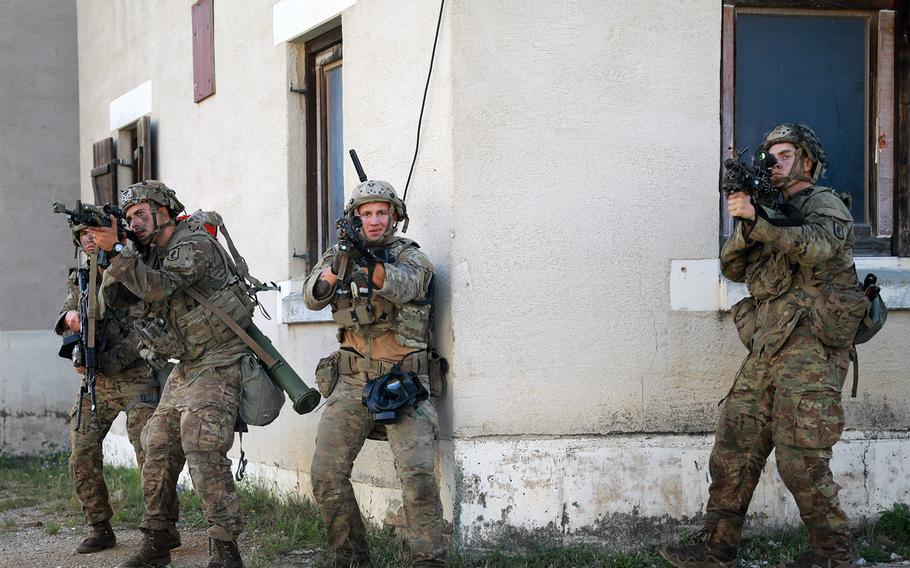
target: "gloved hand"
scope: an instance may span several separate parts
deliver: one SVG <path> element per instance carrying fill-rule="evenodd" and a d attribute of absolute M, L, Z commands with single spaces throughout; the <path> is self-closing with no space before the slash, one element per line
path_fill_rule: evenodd
<path fill-rule="evenodd" d="M 168 362 L 167 358 L 147 348 L 140 348 L 140 354 L 149 364 L 154 370 L 159 370 L 165 367 Z"/>

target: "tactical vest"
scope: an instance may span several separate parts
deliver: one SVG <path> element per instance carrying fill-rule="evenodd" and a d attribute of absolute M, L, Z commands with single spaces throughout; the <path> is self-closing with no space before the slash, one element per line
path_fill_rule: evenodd
<path fill-rule="evenodd" d="M 426 349 L 429 341 L 430 321 L 432 296 L 428 291 L 427 298 L 417 298 L 405 304 L 395 304 L 377 293 L 357 288 L 349 279 L 337 285 L 345 288 L 344 294 L 336 294 L 332 304 L 332 318 L 340 327 L 339 335 L 348 332 L 370 339 L 383 335 L 390 331 L 394 331 L 396 340 L 399 344 L 416 349 Z M 388 264 L 394 265 L 403 251 L 411 247 L 417 247 L 416 242 L 402 238 L 395 238 L 386 248 L 390 256 Z"/>
<path fill-rule="evenodd" d="M 236 334 L 217 316 L 183 292 L 177 292 L 159 312 L 158 317 L 140 324 L 139 330 L 145 343 L 157 353 L 165 357 L 188 361 L 196 359 L 209 350 L 233 340 L 240 341 Z M 221 282 L 214 281 L 211 276 L 193 285 L 196 290 L 223 310 L 243 329 L 250 325 L 256 304 L 254 296 L 249 292 L 246 282 L 241 278 L 233 261 L 218 241 L 205 230 L 202 217 L 196 214 L 180 223 L 172 238 L 174 244 L 169 250 L 182 243 L 189 237 L 207 239 L 218 253 L 225 275 Z"/>

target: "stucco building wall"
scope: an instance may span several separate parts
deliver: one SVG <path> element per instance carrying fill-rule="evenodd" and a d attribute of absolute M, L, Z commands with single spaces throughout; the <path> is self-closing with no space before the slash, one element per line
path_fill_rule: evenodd
<path fill-rule="evenodd" d="M 517 536 L 623 544 L 624 534 L 650 540 L 699 515 L 706 493 L 706 460 L 718 408 L 744 355 L 727 313 L 719 309 L 681 310 L 672 302 L 674 260 L 717 258 L 721 6 L 712 1 L 659 3 L 453 2 L 444 13 L 417 163 L 408 196 L 410 231 L 437 265 L 437 342 L 450 360 L 449 395 L 441 403 L 440 460 L 446 509 L 464 543 L 523 542 Z M 283 8 L 311 8 L 295 0 L 215 3 L 216 95 L 193 104 L 189 6 L 177 1 L 111 5 L 80 1 L 81 167 L 91 168 L 90 143 L 109 135 L 108 103 L 147 80 L 152 84 L 151 117 L 157 127 L 158 177 L 176 189 L 188 209 L 218 209 L 255 275 L 282 283 L 283 291 L 260 296 L 276 319 L 256 320 L 305 379 L 336 343 L 331 322 L 285 323 L 283 314 L 296 306 L 305 265 L 290 255 L 304 248 L 303 202 L 304 172 L 303 98 L 287 89 L 299 85 L 300 43 L 275 37 Z M 356 148 L 369 175 L 404 190 L 439 4 L 422 2 L 362 0 L 337 3 L 344 36 L 344 148 Z M 899 395 L 909 357 L 897 347 L 910 329 L 907 312 L 894 312 L 882 334 L 862 349 L 861 397 L 847 401 L 849 440 L 836 451 L 835 468 L 844 474 L 845 504 L 855 516 L 908 497 L 907 473 L 888 465 L 907 452 L 908 401 Z M 319 412 L 300 418 L 287 409 L 274 424 L 245 435 L 244 447 L 256 473 L 276 479 L 281 487 L 309 494 L 309 470 Z M 363 511 L 378 521 L 400 522 L 400 493 L 387 446 L 369 441 L 355 465 L 354 480 Z M 770 525 L 796 520 L 772 465 L 752 509 Z M 301 39 L 325 21 L 316 19 L 295 37 Z M 347 191 L 357 176 L 346 163 Z"/>
<path fill-rule="evenodd" d="M 79 383 L 69 364 L 56 356 L 60 341 L 51 330 L 65 293 L 64 280 L 74 263 L 72 239 L 64 216 L 52 213 L 51 204 L 57 200 L 72 207 L 79 195 L 79 167 L 75 144 L 78 136 L 76 21 L 75 2 L 4 0 L 0 5 L 0 211 L 0 351 L 0 453 L 21 454 L 60 451 L 68 446 L 67 422 Z"/>

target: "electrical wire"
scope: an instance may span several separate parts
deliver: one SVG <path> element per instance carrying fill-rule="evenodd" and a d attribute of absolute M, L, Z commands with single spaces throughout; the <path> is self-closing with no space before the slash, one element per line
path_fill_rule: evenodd
<path fill-rule="evenodd" d="M 444 8 L 445 0 L 441 0 L 437 26 L 432 50 L 427 79 L 424 92 L 418 122 L 415 149 L 406 184 L 402 199 L 403 203 L 406 199 L 408 189 L 416 162 L 419 150 L 421 126 L 424 113 L 428 90 L 434 62 Z"/>

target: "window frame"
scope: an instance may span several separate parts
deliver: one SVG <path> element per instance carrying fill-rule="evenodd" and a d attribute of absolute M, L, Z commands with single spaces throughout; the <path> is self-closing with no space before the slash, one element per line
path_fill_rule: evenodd
<path fill-rule="evenodd" d="M 342 28 L 337 27 L 307 42 L 304 48 L 305 113 L 306 135 L 305 139 L 306 155 L 305 206 L 307 255 L 308 269 L 316 265 L 321 254 L 331 246 L 334 234 L 332 230 L 335 219 L 329 219 L 330 200 L 328 179 L 327 131 L 325 85 L 324 75 L 326 66 L 333 67 L 343 63 L 342 38 Z"/>
<path fill-rule="evenodd" d="M 910 66 L 908 62 L 908 7 L 897 0 L 724 0 L 722 8 L 721 87 L 721 163 L 727 156 L 735 133 L 735 30 L 737 13 L 803 15 L 863 16 L 868 18 L 867 67 L 868 71 L 866 107 L 867 149 L 865 158 L 866 164 L 867 210 L 871 223 L 857 223 L 855 256 L 910 256 L 910 204 L 908 200 L 908 150 L 910 146 L 910 126 L 907 115 Z M 722 243 L 732 232 L 733 224 L 721 197 L 719 201 L 719 231 Z M 890 153 L 879 151 L 879 133 L 884 125 L 886 142 L 891 138 Z M 887 116 L 891 123 L 888 132 L 888 120 L 877 121 L 880 116 Z M 723 175 L 722 165 L 719 169 L 719 181 Z M 887 39 L 888 25 L 892 36 Z M 883 106 L 890 108 L 890 112 L 884 111 Z"/>

